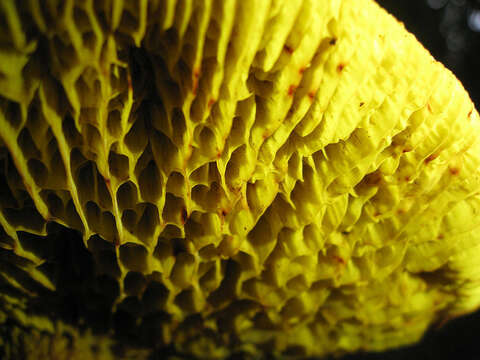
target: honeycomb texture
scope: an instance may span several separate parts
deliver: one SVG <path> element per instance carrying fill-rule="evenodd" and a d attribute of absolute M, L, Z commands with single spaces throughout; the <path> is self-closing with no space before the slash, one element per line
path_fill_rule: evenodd
<path fill-rule="evenodd" d="M 61 324 L 51 313 L 35 316 L 30 301 L 58 292 L 60 282 L 81 298 L 85 306 L 106 321 L 97 331 L 109 334 L 116 328 L 112 341 L 138 336 L 138 348 L 170 348 L 169 352 L 202 358 L 224 358 L 237 353 L 245 357 L 271 354 L 296 357 L 388 348 L 417 341 L 429 326 L 473 310 L 480 305 L 480 235 L 480 118 L 460 82 L 438 62 L 399 23 L 371 0 L 255 0 L 113 1 L 74 0 L 22 1 L 0 1 L 0 251 L 0 323 L 14 323 L 30 346 L 41 332 L 49 345 L 57 335 L 81 344 L 93 341 L 91 335 Z M 65 250 L 68 241 L 48 230 L 59 225 L 80 231 L 83 241 Z M 76 276 L 74 283 L 58 280 L 67 265 Z M 16 340 L 12 342 L 4 351 L 14 359 Z M 69 261 L 57 262 L 65 253 L 55 250 L 60 247 L 69 253 Z M 79 257 L 89 266 L 74 270 Z M 76 320 L 88 329 L 88 318 Z"/>

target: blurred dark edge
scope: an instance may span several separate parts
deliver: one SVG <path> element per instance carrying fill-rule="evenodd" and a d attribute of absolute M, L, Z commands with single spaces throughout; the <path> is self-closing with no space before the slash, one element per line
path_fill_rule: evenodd
<path fill-rule="evenodd" d="M 377 0 L 378 3 L 405 24 L 406 28 L 415 35 L 420 42 L 427 48 L 434 57 L 452 71 L 461 81 L 476 105 L 477 111 L 480 107 L 480 32 L 473 31 L 471 22 L 474 15 L 478 14 L 480 23 L 480 0 L 448 0 Z M 454 359 L 469 360 L 480 360 L 480 310 L 473 314 L 452 320 L 439 329 L 431 329 L 418 344 L 411 346 L 380 353 L 363 353 L 344 356 L 340 360 L 401 360 L 405 359 L 434 360 Z"/>

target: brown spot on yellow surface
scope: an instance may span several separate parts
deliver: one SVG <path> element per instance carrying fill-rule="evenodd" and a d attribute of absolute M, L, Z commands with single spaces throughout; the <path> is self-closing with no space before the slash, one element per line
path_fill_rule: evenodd
<path fill-rule="evenodd" d="M 294 51 L 295 50 L 291 47 L 287 45 L 284 45 L 284 49 L 287 53 L 292 54 Z"/>
<path fill-rule="evenodd" d="M 194 95 L 196 95 L 198 87 L 198 80 L 200 76 L 200 70 L 201 69 L 195 68 L 193 74 L 193 82 L 192 91 Z"/>
<path fill-rule="evenodd" d="M 294 93 L 297 87 L 297 86 L 292 84 L 292 86 L 291 84 L 288 90 L 288 94 L 289 96 L 293 96 Z"/>
<path fill-rule="evenodd" d="M 451 175 L 455 176 L 459 174 L 460 173 L 460 169 L 455 167 L 451 167 L 453 168 L 449 168 L 449 171 Z"/>
<path fill-rule="evenodd" d="M 438 157 L 438 154 L 432 154 L 425 159 L 425 163 L 427 164 L 434 160 Z"/>

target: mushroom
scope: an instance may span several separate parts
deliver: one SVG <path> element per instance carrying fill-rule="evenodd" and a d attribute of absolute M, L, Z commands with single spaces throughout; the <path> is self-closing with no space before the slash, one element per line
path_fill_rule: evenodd
<path fill-rule="evenodd" d="M 403 26 L 371 0 L 273 1 L 237 0 L 181 1 L 4 1 L 0 2 L 0 282 L 0 331 L 5 358 L 146 358 L 154 351 L 200 358 L 225 358 L 229 356 L 319 356 L 364 350 L 379 351 L 417 341 L 430 326 L 471 311 L 480 306 L 480 235 L 480 118 L 467 94 L 455 76 L 434 59 Z"/>

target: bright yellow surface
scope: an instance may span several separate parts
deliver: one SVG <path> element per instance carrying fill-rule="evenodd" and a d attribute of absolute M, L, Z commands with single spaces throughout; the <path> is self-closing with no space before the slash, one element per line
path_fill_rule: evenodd
<path fill-rule="evenodd" d="M 248 354 L 320 355 L 360 350 L 381 350 L 417 341 L 430 325 L 473 310 L 480 305 L 480 216 L 480 118 L 469 97 L 457 79 L 437 61 L 398 22 L 371 0 L 137 1 L 6 1 L 0 2 L 0 175 L 5 179 L 0 200 L 1 248 L 0 279 L 22 295 L 0 294 L 0 317 L 49 334 L 69 333 L 77 350 L 94 339 L 45 317 L 31 318 L 25 299 L 38 296 L 17 273 L 25 274 L 40 286 L 55 291 L 55 283 L 37 267 L 46 261 L 40 246 L 25 246 L 17 231 L 46 235 L 46 222 L 54 221 L 82 232 L 85 244 L 96 261 L 98 273 L 118 283 L 119 292 L 111 308 L 135 312 L 140 328 L 156 310 L 168 314 L 153 342 L 159 346 L 173 344 L 180 353 L 210 358 L 242 351 Z M 124 304 L 134 297 L 141 303 L 140 315 Z M 145 280 L 145 287 L 129 285 L 134 276 Z M 199 326 L 188 328 L 192 315 L 202 320 Z M 108 350 L 91 356 L 103 359 Z"/>

